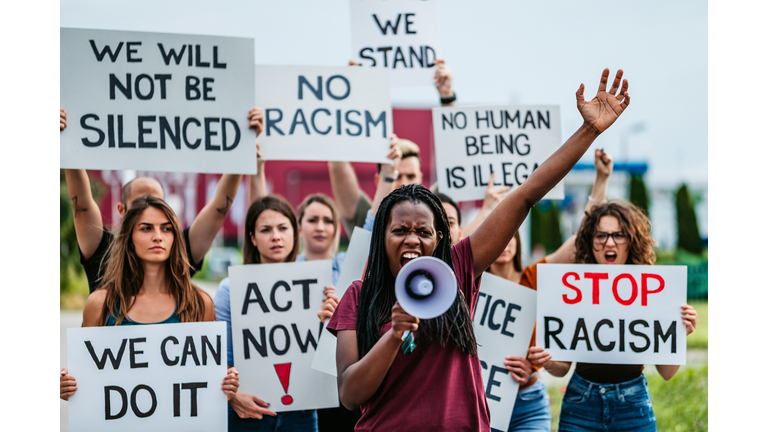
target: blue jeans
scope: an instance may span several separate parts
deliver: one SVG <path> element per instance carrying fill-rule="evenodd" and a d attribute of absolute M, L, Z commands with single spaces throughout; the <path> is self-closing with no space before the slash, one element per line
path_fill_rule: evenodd
<path fill-rule="evenodd" d="M 549 403 L 550 399 L 545 386 L 541 381 L 537 381 L 536 383 L 518 392 L 507 432 L 551 432 L 551 413 Z M 502 432 L 495 429 L 491 430 L 495 432 Z"/>
<path fill-rule="evenodd" d="M 573 432 L 596 431 L 607 432 L 630 431 L 648 432 L 657 430 L 655 417 L 647 382 L 644 375 L 632 380 L 617 384 L 597 384 L 584 379 L 574 373 L 569 383 L 563 399 L 559 425 L 559 432 Z"/>
<path fill-rule="evenodd" d="M 265 415 L 262 419 L 240 418 L 231 406 L 228 406 L 228 432 L 318 432 L 317 410 L 313 410 L 285 412 L 277 413 L 277 417 Z"/>

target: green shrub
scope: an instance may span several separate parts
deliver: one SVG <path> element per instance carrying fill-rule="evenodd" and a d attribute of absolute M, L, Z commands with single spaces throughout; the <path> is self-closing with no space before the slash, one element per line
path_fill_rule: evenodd
<path fill-rule="evenodd" d="M 677 225 L 678 231 L 678 248 L 699 255 L 703 252 L 703 247 L 697 223 L 697 219 L 693 203 L 687 187 L 684 183 L 676 192 Z"/>

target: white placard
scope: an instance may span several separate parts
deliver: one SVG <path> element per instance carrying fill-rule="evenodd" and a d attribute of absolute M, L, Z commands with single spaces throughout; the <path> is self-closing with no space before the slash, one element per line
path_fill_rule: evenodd
<path fill-rule="evenodd" d="M 484 198 L 491 173 L 495 173 L 494 184 L 509 186 L 512 190 L 522 184 L 530 174 L 561 146 L 561 139 L 559 106 L 482 106 L 478 107 L 441 107 L 432 109 L 433 125 L 435 137 L 435 152 L 439 189 L 456 201 L 470 201 Z M 564 188 L 560 182 L 543 199 L 564 199 Z"/>
<path fill-rule="evenodd" d="M 511 376 L 503 364 L 507 355 L 526 357 L 533 331 L 536 317 L 536 292 L 531 289 L 485 272 L 483 278 L 473 320 L 474 330 L 478 345 L 478 354 L 481 361 L 483 382 L 491 415 L 491 428 L 507 431 L 517 395 L 519 385 Z"/>
<path fill-rule="evenodd" d="M 254 107 L 253 87 L 254 39 L 140 32 L 61 28 L 60 33 L 60 89 L 61 105 L 67 112 L 67 128 L 61 133 L 60 167 L 108 170 L 139 170 L 208 173 L 256 173 L 255 132 L 248 128 L 248 111 Z"/>
<path fill-rule="evenodd" d="M 256 100 L 258 105 L 264 108 L 265 124 L 259 139 L 264 159 L 273 160 L 343 161 L 391 163 L 386 157 L 389 147 L 389 138 L 392 132 L 392 115 L 387 70 L 353 67 L 289 66 L 256 66 Z"/>
<path fill-rule="evenodd" d="M 344 261 L 340 274 L 335 293 L 341 299 L 351 284 L 357 280 L 362 280 L 370 248 L 371 232 L 363 229 L 359 227 L 355 227 L 353 231 Z M 333 376 L 337 376 L 336 360 L 336 353 L 337 339 L 325 328 L 318 343 L 318 347 L 311 365 L 313 369 L 329 374 Z"/>
<path fill-rule="evenodd" d="M 434 80 L 435 60 L 439 58 L 440 49 L 436 0 L 350 0 L 350 11 L 352 43 L 352 58 L 364 67 L 372 67 L 383 68 L 391 71 L 390 78 L 392 87 L 432 85 Z"/>
<path fill-rule="evenodd" d="M 681 307 L 686 303 L 687 285 L 687 266 L 539 264 L 537 273 L 538 303 L 537 319 L 538 327 L 536 345 L 544 347 L 555 360 L 611 364 L 647 364 L 684 365 L 686 361 L 686 330 L 681 317 Z"/>
<path fill-rule="evenodd" d="M 67 370 L 77 381 L 77 392 L 68 401 L 69 430 L 78 432 L 114 430 L 126 431 L 163 432 L 170 430 L 205 430 L 225 432 L 227 428 L 227 398 L 220 388 L 226 374 L 227 339 L 225 323 L 221 322 L 80 328 L 67 328 Z"/>
<path fill-rule="evenodd" d="M 292 263 L 247 265 L 229 267 L 232 325 L 233 359 L 240 374 L 240 390 L 253 394 L 271 404 L 270 409 L 277 412 L 339 407 L 337 383 L 334 377 L 310 368 L 323 327 L 316 315 L 324 299 L 324 287 L 332 285 L 332 265 L 330 260 L 315 261 Z"/>

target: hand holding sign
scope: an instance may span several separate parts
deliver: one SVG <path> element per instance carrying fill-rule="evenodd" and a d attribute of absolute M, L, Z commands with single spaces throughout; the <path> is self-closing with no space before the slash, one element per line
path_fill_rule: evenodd
<path fill-rule="evenodd" d="M 234 398 L 237 392 L 239 385 L 239 374 L 235 368 L 232 367 L 227 370 L 227 376 L 225 377 L 221 387 L 222 391 L 227 395 L 227 400 L 230 401 Z"/>
<path fill-rule="evenodd" d="M 695 329 L 698 321 L 696 312 L 694 308 L 687 304 L 682 307 L 682 320 L 686 327 L 686 335 L 690 335 Z"/>
<path fill-rule="evenodd" d="M 62 108 L 60 108 L 60 131 L 63 131 L 66 127 L 66 111 Z"/>
<path fill-rule="evenodd" d="M 551 361 L 551 354 L 545 351 L 543 347 L 534 346 L 529 348 L 527 358 L 533 366 L 540 368 L 546 368 Z"/>
<path fill-rule="evenodd" d="M 332 315 L 339 303 L 339 299 L 334 293 L 336 288 L 332 286 L 327 286 L 324 291 L 325 297 L 323 304 L 317 314 L 318 317 L 324 324 L 327 319 L 331 318 Z"/>
<path fill-rule="evenodd" d="M 598 91 L 595 97 L 589 102 L 585 102 L 584 97 L 584 84 L 582 83 L 576 93 L 577 103 L 577 107 L 583 117 L 585 125 L 591 127 L 596 133 L 600 134 L 613 124 L 627 107 L 630 101 L 630 97 L 627 91 L 628 87 L 628 80 L 624 80 L 620 91 L 617 93 L 623 74 L 623 70 L 619 69 L 616 74 L 613 84 L 609 92 L 606 92 L 607 83 L 610 73 L 607 67 L 602 74 Z"/>
<path fill-rule="evenodd" d="M 68 401 L 71 396 L 74 395 L 77 389 L 77 385 L 76 381 L 74 377 L 68 374 L 67 368 L 63 368 L 61 372 L 60 383 L 60 398 L 66 401 Z"/>
<path fill-rule="evenodd" d="M 276 416 L 277 414 L 267 408 L 270 404 L 253 395 L 243 392 L 238 392 L 230 402 L 230 404 L 240 418 L 249 418 L 262 419 L 264 415 Z"/>
<path fill-rule="evenodd" d="M 513 379 L 521 385 L 527 384 L 533 372 L 531 362 L 525 358 L 517 356 L 507 356 L 504 362 L 505 368 L 510 372 Z"/>
<path fill-rule="evenodd" d="M 263 131 L 264 125 L 264 117 L 263 108 L 255 107 L 250 110 L 248 115 L 249 123 L 249 128 L 253 128 L 255 131 L 257 136 Z"/>

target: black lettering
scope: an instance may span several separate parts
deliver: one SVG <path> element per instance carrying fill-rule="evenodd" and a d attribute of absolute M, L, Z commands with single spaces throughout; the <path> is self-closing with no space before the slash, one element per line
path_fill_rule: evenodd
<path fill-rule="evenodd" d="M 508 176 L 512 175 L 512 172 L 507 171 L 507 168 L 512 166 L 514 164 L 511 162 L 502 162 L 502 181 L 503 185 L 508 186 L 514 186 L 514 182 L 510 181 L 508 181 Z"/>
<path fill-rule="evenodd" d="M 507 308 L 506 315 L 502 326 L 501 333 L 506 336 L 514 337 L 514 333 L 509 332 L 506 330 L 507 324 L 511 322 L 514 323 L 516 318 L 512 316 L 513 311 L 516 310 L 520 311 L 521 307 L 518 305 L 512 303 L 508 303 Z"/>
<path fill-rule="evenodd" d="M 577 321 L 573 339 L 569 350 L 576 350 L 578 341 L 583 340 L 586 342 L 587 350 L 592 351 L 591 344 L 589 340 L 585 322 L 583 318 L 579 318 Z"/>
<path fill-rule="evenodd" d="M 659 353 L 659 340 L 661 337 L 661 343 L 665 343 L 671 336 L 671 353 L 676 353 L 676 345 L 677 347 L 676 338 L 676 322 L 672 321 L 666 332 L 663 332 L 660 322 L 657 320 L 654 321 L 654 353 Z"/>
<path fill-rule="evenodd" d="M 271 291 L 270 298 L 270 302 L 274 310 L 281 312 L 286 311 L 290 309 L 292 305 L 292 301 L 287 301 L 284 307 L 279 306 L 276 301 L 276 292 L 279 287 L 284 288 L 286 292 L 290 292 L 291 289 L 287 282 L 283 281 L 277 281 L 274 285 Z"/>
<path fill-rule="evenodd" d="M 169 336 L 162 341 L 161 346 L 161 353 L 164 363 L 168 366 L 174 366 L 179 363 L 179 357 L 177 356 L 172 360 L 167 356 L 166 349 L 166 343 L 170 341 L 175 345 L 178 345 L 179 342 L 177 338 L 173 336 Z"/>
<path fill-rule="evenodd" d="M 134 142 L 123 141 L 123 115 L 117 115 L 118 135 L 118 148 L 136 148 L 136 143 Z"/>
<path fill-rule="evenodd" d="M 345 129 L 346 133 L 351 136 L 360 136 L 362 133 L 362 125 L 359 123 L 351 119 L 349 115 L 353 113 L 361 116 L 360 112 L 356 110 L 351 110 L 346 112 L 345 117 L 346 122 L 351 125 L 357 127 L 357 133 L 352 133 L 349 128 Z M 330 131 L 330 127 L 329 125 L 328 131 Z"/>
<path fill-rule="evenodd" d="M 193 143 L 190 142 L 187 135 L 187 129 L 189 124 L 193 123 L 200 128 L 201 124 L 196 118 L 191 117 L 186 119 L 183 125 L 182 131 L 183 135 L 184 142 L 187 147 L 191 149 L 196 149 L 201 144 L 202 140 L 199 138 Z"/>
<path fill-rule="evenodd" d="M 282 111 L 279 109 L 266 109 L 266 130 L 267 136 L 271 136 L 271 129 L 274 128 L 280 135 L 284 135 L 283 131 L 277 127 L 276 123 L 280 122 L 283 117 Z M 276 112 L 279 116 L 278 118 L 274 119 L 271 118 L 270 115 L 271 112 Z"/>
<path fill-rule="evenodd" d="M 110 100 L 115 100 L 115 91 L 116 87 L 128 100 L 132 99 L 131 73 L 126 73 L 126 81 L 125 85 L 113 74 L 109 74 L 109 88 Z"/>
<path fill-rule="evenodd" d="M 399 46 L 395 48 L 395 53 L 393 61 L 393 69 L 396 69 L 398 61 L 402 63 L 403 67 L 407 68 L 408 66 L 405 60 L 405 59 L 404 55 L 400 46 Z"/>
<path fill-rule="evenodd" d="M 387 52 L 393 49 L 391 48 L 393 47 L 380 47 L 376 50 L 383 53 L 384 63 L 383 65 L 384 67 L 388 67 L 387 56 Z"/>
<path fill-rule="evenodd" d="M 366 137 L 370 137 L 370 125 L 372 124 L 374 128 L 380 123 L 382 123 L 382 138 L 387 138 L 386 131 L 387 131 L 386 118 L 386 114 L 383 110 L 375 121 L 368 110 L 365 111 L 366 125 L 365 123 L 366 129 Z"/>
<path fill-rule="evenodd" d="M 493 304 L 490 309 L 490 313 L 488 317 L 488 327 L 492 330 L 498 330 L 501 326 L 501 324 L 494 323 L 493 319 L 496 309 L 500 304 L 502 308 L 505 308 L 506 302 L 501 299 L 497 299 Z"/>
<path fill-rule="evenodd" d="M 309 309 L 310 305 L 310 284 L 317 284 L 317 279 L 308 279 L 304 280 L 293 280 L 292 283 L 293 286 L 300 285 L 302 286 L 303 300 L 303 309 Z"/>
<path fill-rule="evenodd" d="M 465 144 L 467 156 L 472 156 L 477 155 L 480 151 L 480 150 L 477 144 L 477 139 L 473 136 L 466 136 L 465 139 Z M 470 153 L 470 147 L 474 147 L 474 152 Z"/>
<path fill-rule="evenodd" d="M 206 335 L 202 335 L 201 342 L 203 346 L 202 357 L 203 361 L 202 362 L 203 366 L 207 365 L 208 351 L 210 351 L 216 364 L 221 366 L 221 335 L 216 335 L 216 346 L 215 350 L 213 346 Z"/>
<path fill-rule="evenodd" d="M 323 101 L 322 86 L 322 77 L 320 76 L 317 77 L 317 86 L 313 87 L 306 78 L 301 74 L 298 79 L 299 80 L 298 91 L 298 99 L 303 101 L 303 86 L 306 85 L 309 89 L 315 96 L 319 100 Z"/>
<path fill-rule="evenodd" d="M 293 332 L 302 353 L 306 353 L 310 343 L 315 351 L 317 348 L 317 343 L 315 339 L 310 330 L 307 330 L 306 338 L 302 342 L 301 336 L 298 329 L 296 324 L 291 324 Z M 322 320 L 319 324 L 318 338 L 322 333 L 323 324 Z"/>
<path fill-rule="evenodd" d="M 89 40 L 89 41 L 93 51 L 97 60 L 97 61 L 101 62 L 106 54 L 108 54 L 110 59 L 113 63 L 115 62 L 123 45 L 123 41 L 119 43 L 116 49 L 113 53 L 110 47 L 107 45 L 99 52 L 97 48 L 93 39 Z"/>
<path fill-rule="evenodd" d="M 135 93 L 137 97 L 141 100 L 148 100 L 152 98 L 154 93 L 154 83 L 153 79 L 150 75 L 146 74 L 141 74 L 136 77 L 135 82 Z M 142 80 L 148 80 L 149 84 L 149 92 L 145 94 L 142 94 L 140 87 Z"/>
<path fill-rule="evenodd" d="M 232 150 L 238 146 L 241 134 L 238 124 L 233 119 L 227 118 L 222 118 L 222 143 L 223 151 L 228 151 Z M 228 123 L 232 124 L 235 132 L 235 137 L 231 146 L 227 146 L 227 136 L 226 132 Z"/>
<path fill-rule="evenodd" d="M 394 35 L 396 35 L 398 30 L 401 17 L 401 13 L 397 15 L 397 19 L 394 26 L 390 20 L 386 21 L 384 27 L 380 22 L 376 14 L 372 15 L 382 34 L 387 36 L 388 28 L 391 28 Z"/>
<path fill-rule="evenodd" d="M 172 75 L 170 74 L 155 74 L 153 78 L 157 80 L 160 82 L 161 98 L 162 99 L 166 99 L 166 81 L 171 79 Z"/>
<path fill-rule="evenodd" d="M 211 123 L 219 123 L 220 119 L 218 118 L 204 118 L 205 150 L 218 151 L 222 148 L 218 145 L 213 145 L 212 142 L 211 137 L 219 135 L 219 134 L 211 129 Z"/>
<path fill-rule="evenodd" d="M 203 100 L 214 101 L 216 100 L 215 97 L 210 95 L 210 93 L 213 89 L 210 85 L 214 82 L 214 78 L 203 77 Z"/>
<path fill-rule="evenodd" d="M 512 117 L 510 117 L 508 110 L 504 110 L 505 126 L 505 127 L 509 128 L 509 123 L 517 123 L 517 128 L 520 128 L 520 115 L 519 110 L 515 111 L 515 115 Z"/>
<path fill-rule="evenodd" d="M 409 47 L 409 55 L 410 67 L 413 68 L 414 66 L 414 62 L 413 60 L 415 56 L 417 58 L 416 59 L 420 67 L 424 67 L 424 52 L 423 47 L 419 47 L 419 51 L 417 54 L 413 47 Z"/>
<path fill-rule="evenodd" d="M 481 135 L 480 138 L 480 152 L 483 154 L 493 154 L 493 153 L 492 149 L 487 152 L 485 151 L 485 147 L 491 145 L 490 142 L 487 142 L 488 138 L 489 140 L 489 135 Z"/>
<path fill-rule="evenodd" d="M 489 124 L 488 111 L 485 111 L 485 117 L 480 117 L 480 115 L 479 111 L 475 111 L 477 129 L 480 129 L 480 122 L 484 120 L 486 124 L 486 128 L 489 128 L 490 126 Z"/>
<path fill-rule="evenodd" d="M 105 420 L 111 420 L 118 419 L 124 416 L 127 412 L 128 404 L 128 400 L 126 391 L 122 388 L 118 386 L 104 386 L 105 399 L 104 403 L 105 409 Z M 115 415 L 111 414 L 111 404 L 110 391 L 116 391 L 120 395 L 122 400 L 121 407 L 120 411 Z"/>
<path fill-rule="evenodd" d="M 635 330 L 635 325 L 641 325 L 647 328 L 649 327 L 648 323 L 644 320 L 633 320 L 629 325 L 630 334 L 643 338 L 646 342 L 645 346 L 641 348 L 637 347 L 633 341 L 629 343 L 630 347 L 634 352 L 638 353 L 646 351 L 650 345 L 650 339 L 644 334 Z"/>
<path fill-rule="evenodd" d="M 522 176 L 522 180 L 520 180 L 520 176 L 518 172 L 519 168 L 522 167 L 527 170 L 527 164 L 523 163 L 519 163 L 515 168 L 515 179 L 518 185 L 520 185 L 528 178 L 528 174 L 523 174 Z"/>
<path fill-rule="evenodd" d="M 298 108 L 295 114 L 289 131 L 289 135 L 292 135 L 297 125 L 302 125 L 304 128 L 307 135 L 311 134 L 310 133 L 305 117 L 301 108 Z M 299 117 L 301 117 L 300 119 L 299 121 Z"/>
<path fill-rule="evenodd" d="M 520 151 L 519 140 L 520 138 L 524 137 L 526 140 L 530 138 L 525 134 L 519 134 L 515 139 L 515 148 L 518 154 L 521 155 L 528 155 L 530 152 L 530 144 L 527 142 L 524 143 L 525 147 L 525 152 Z"/>
<path fill-rule="evenodd" d="M 545 349 L 550 349 L 550 336 L 556 343 L 560 349 L 565 350 L 566 348 L 564 344 L 556 336 L 563 330 L 563 323 L 560 319 L 553 317 L 546 317 L 545 315 L 544 320 L 545 333 L 544 337 L 545 345 Z M 551 321 L 559 324 L 559 328 L 555 331 L 550 329 L 550 323 Z"/>
<path fill-rule="evenodd" d="M 271 329 L 269 337 L 270 346 L 273 352 L 278 356 L 283 355 L 289 350 L 290 344 L 290 336 L 288 331 L 286 327 L 282 325 L 276 325 Z M 278 329 L 282 330 L 284 334 L 285 341 L 285 345 L 283 349 L 277 349 L 275 342 L 275 333 Z"/>
<path fill-rule="evenodd" d="M 85 146 L 90 147 L 97 147 L 104 143 L 105 135 L 103 131 L 95 127 L 86 124 L 86 120 L 91 119 L 98 121 L 99 117 L 95 114 L 87 114 L 82 116 L 80 120 L 80 124 L 83 129 L 90 130 L 97 132 L 98 136 L 97 141 L 91 141 L 86 138 L 82 138 L 81 141 Z"/>
<path fill-rule="evenodd" d="M 96 365 L 99 370 L 103 370 L 106 363 L 107 358 L 109 358 L 114 370 L 118 369 L 127 343 L 127 339 L 123 339 L 116 358 L 112 353 L 110 349 L 105 349 L 100 360 L 96 355 L 93 347 L 90 341 L 86 341 L 84 342 L 88 350 L 88 351 Z"/>
<path fill-rule="evenodd" d="M 136 362 L 136 358 L 135 358 L 137 354 L 144 354 L 144 351 L 140 351 L 135 349 L 135 343 L 146 343 L 146 337 L 142 338 L 134 338 L 129 340 L 129 349 L 130 367 L 131 369 L 140 368 L 148 368 L 148 362 L 140 363 Z"/>
<path fill-rule="evenodd" d="M 329 96 L 335 100 L 341 100 L 345 99 L 349 96 L 351 91 L 351 87 L 349 81 L 344 76 L 340 75 L 334 75 L 329 78 L 326 82 L 326 92 Z M 344 84 L 346 89 L 344 94 L 341 96 L 337 96 L 332 93 L 331 88 L 331 84 L 335 79 L 340 79 Z"/>
<path fill-rule="evenodd" d="M 201 45 L 195 45 L 195 66 L 198 67 L 210 67 L 210 63 L 208 62 L 202 62 L 201 59 Z"/>
<path fill-rule="evenodd" d="M 486 395 L 487 399 L 496 401 L 500 401 L 500 397 L 492 394 L 493 386 L 500 386 L 500 381 L 496 381 L 494 378 L 496 373 L 502 373 L 506 375 L 510 372 L 507 369 L 493 365 L 491 365 L 491 370 L 490 370 L 488 383 L 486 387 Z"/>
<path fill-rule="evenodd" d="M 187 45 L 183 45 L 181 49 L 177 54 L 175 50 L 172 47 L 166 55 L 166 53 L 164 48 L 162 44 L 158 42 L 158 46 L 160 50 L 163 60 L 166 65 L 169 65 L 172 58 L 174 60 L 176 65 L 179 65 L 181 60 L 183 56 Z"/>
<path fill-rule="evenodd" d="M 538 127 L 540 129 L 542 128 L 542 124 L 544 124 L 548 130 L 549 128 L 550 130 L 550 113 L 547 109 L 546 114 L 546 120 L 540 111 L 537 111 Z"/>
<path fill-rule="evenodd" d="M 180 120 L 179 116 L 174 117 L 174 127 L 172 130 L 165 116 L 160 116 L 160 148 L 165 150 L 166 146 L 166 136 L 167 134 L 173 144 L 177 150 L 181 148 Z"/>
<path fill-rule="evenodd" d="M 137 417 L 141 418 L 145 418 L 151 416 L 155 411 L 157 407 L 157 400 L 156 395 L 152 388 L 147 385 L 142 384 L 135 387 L 131 394 L 131 400 L 130 402 L 132 410 Z M 139 390 L 146 390 L 150 395 L 152 402 L 151 406 L 149 410 L 145 412 L 141 412 L 137 404 L 136 400 L 136 396 Z"/>
<path fill-rule="evenodd" d="M 183 349 L 181 362 L 181 366 L 186 366 L 186 361 L 188 356 L 191 355 L 194 362 L 196 366 L 200 366 L 200 362 L 196 352 L 194 341 L 192 336 L 186 336 L 185 343 Z"/>
<path fill-rule="evenodd" d="M 144 128 L 144 122 L 155 122 L 157 118 L 156 116 L 139 116 L 138 119 L 139 134 L 138 137 L 138 148 L 157 148 L 157 142 L 144 141 L 144 134 L 153 132 L 151 128 Z"/>
<path fill-rule="evenodd" d="M 248 305 L 251 303 L 258 303 L 261 308 L 263 313 L 268 313 L 269 310 L 265 302 L 258 286 L 256 283 L 249 283 L 246 292 L 241 314 L 246 315 L 248 311 Z M 251 298 L 252 293 L 256 298 Z"/>
<path fill-rule="evenodd" d="M 619 352 L 625 352 L 625 320 L 620 318 L 619 323 Z"/>
<path fill-rule="evenodd" d="M 612 351 L 615 346 L 615 342 L 613 341 L 606 345 L 602 344 L 599 338 L 599 330 L 601 326 L 606 325 L 610 328 L 614 327 L 611 321 L 607 319 L 603 319 L 597 323 L 594 329 L 593 334 L 595 344 L 599 350 L 606 352 Z"/>
<path fill-rule="evenodd" d="M 369 66 L 374 67 L 376 66 L 376 61 L 373 57 L 365 55 L 364 56 L 364 52 L 368 51 L 373 54 L 373 49 L 369 47 L 365 47 L 367 48 L 362 48 L 359 53 L 359 57 L 366 59 L 371 60 L 372 64 Z"/>
<path fill-rule="evenodd" d="M 492 296 L 488 295 L 484 293 L 479 293 L 479 296 L 483 296 L 487 296 L 487 300 L 482 314 L 480 324 L 481 326 L 485 325 L 485 321 L 489 310 L 492 299 Z M 478 302 L 479 300 L 480 297 L 478 297 Z"/>
<path fill-rule="evenodd" d="M 187 100 L 197 100 L 201 98 L 201 93 L 198 87 L 200 83 L 200 79 L 194 76 L 187 76 L 186 79 L 185 92 Z"/>
<path fill-rule="evenodd" d="M 258 342 L 249 329 L 243 329 L 244 359 L 250 359 L 250 350 L 249 341 L 262 357 L 267 357 L 266 334 L 265 329 L 262 325 L 259 330 L 260 330 L 260 342 Z"/>
<path fill-rule="evenodd" d="M 466 185 L 466 181 L 463 176 L 464 171 L 464 167 L 458 166 L 460 167 L 455 167 L 451 170 L 451 174 L 455 180 L 461 180 L 461 184 L 457 183 L 457 181 L 453 181 L 451 184 L 454 188 L 458 188 L 456 189 L 462 188 Z M 457 174 L 457 170 L 461 170 L 461 174 Z"/>
<path fill-rule="evenodd" d="M 128 42 L 126 43 L 127 53 L 127 62 L 140 62 L 143 60 L 140 58 L 134 58 L 133 55 L 134 54 L 138 52 L 137 49 L 132 48 L 135 45 L 140 46 L 142 42 Z"/>
<path fill-rule="evenodd" d="M 214 68 L 226 69 L 227 64 L 222 62 L 223 63 L 218 63 L 218 46 L 213 46 L 213 68 Z"/>

